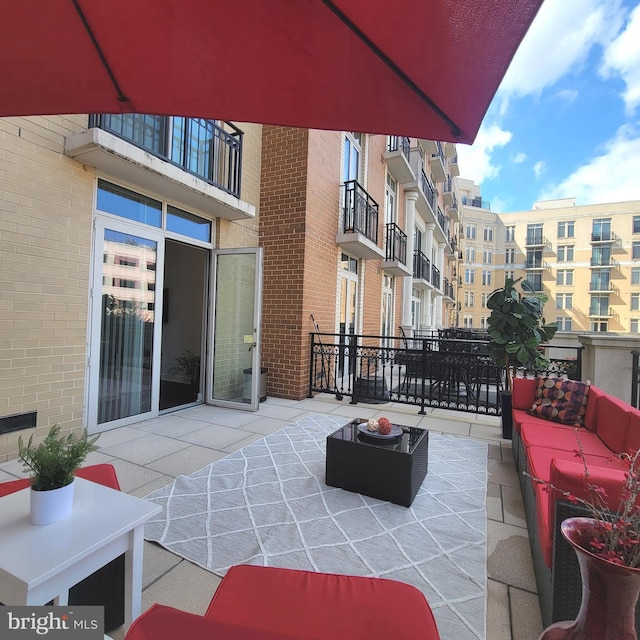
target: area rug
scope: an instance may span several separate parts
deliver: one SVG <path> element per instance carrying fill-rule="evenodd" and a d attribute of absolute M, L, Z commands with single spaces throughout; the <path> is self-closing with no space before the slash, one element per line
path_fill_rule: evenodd
<path fill-rule="evenodd" d="M 145 525 L 145 538 L 221 576 L 233 565 L 244 563 L 388 578 L 412 584 L 423 592 L 433 610 L 442 638 L 485 639 L 486 599 L 486 514 L 487 444 L 466 438 L 429 433 L 429 472 L 410 509 L 324 485 L 326 436 L 351 420 L 333 415 L 312 414 L 190 475 L 177 477 L 173 483 L 146 496 L 163 507 L 162 513 Z"/>

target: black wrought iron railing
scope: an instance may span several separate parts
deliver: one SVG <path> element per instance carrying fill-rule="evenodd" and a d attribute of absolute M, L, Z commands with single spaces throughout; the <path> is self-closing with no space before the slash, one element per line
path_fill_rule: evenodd
<path fill-rule="evenodd" d="M 378 213 L 379 207 L 377 203 L 357 181 L 353 180 L 344 183 L 343 187 L 344 191 L 344 233 L 356 232 L 361 233 L 368 239 L 377 245 L 378 239 Z"/>
<path fill-rule="evenodd" d="M 413 278 L 425 280 L 430 282 L 431 269 L 431 265 L 430 261 L 422 251 L 418 250 L 414 250 L 413 263 Z"/>
<path fill-rule="evenodd" d="M 401 151 L 409 163 L 410 157 L 410 141 L 408 137 L 391 135 L 393 136 L 388 136 L 387 143 L 387 151 L 390 152 Z"/>
<path fill-rule="evenodd" d="M 431 270 L 431 283 L 435 288 L 440 289 L 440 281 L 441 277 L 439 269 L 434 265 L 432 265 Z"/>
<path fill-rule="evenodd" d="M 243 132 L 233 124 L 225 122 L 221 125 L 209 119 L 161 116 L 138 114 L 91 114 L 89 118 L 89 128 L 97 127 L 109 132 L 143 149 L 167 162 L 171 163 L 236 197 L 240 197 L 242 160 Z"/>
<path fill-rule="evenodd" d="M 445 237 L 448 237 L 449 233 L 448 234 L 449 228 L 449 221 L 447 217 L 443 213 L 439 205 L 437 208 L 437 220 L 439 225 L 444 233 Z"/>
<path fill-rule="evenodd" d="M 421 187 L 424 194 L 432 210 L 436 210 L 436 194 L 435 189 L 427 177 L 423 170 L 421 171 L 420 180 Z"/>
<path fill-rule="evenodd" d="M 591 257 L 590 264 L 592 266 L 615 266 L 615 261 L 611 256 L 605 255 L 596 255 Z"/>
<path fill-rule="evenodd" d="M 501 412 L 498 395 L 504 384 L 504 371 L 495 366 L 488 355 L 488 340 L 473 339 L 483 333 L 454 333 L 461 330 L 445 330 L 437 333 L 427 332 L 421 337 L 313 333 L 310 336 L 309 398 L 317 392 L 331 393 L 339 397 L 351 397 L 351 403 L 372 400 L 419 405 L 421 415 L 430 407 L 497 415 Z M 543 349 L 550 356 L 551 364 L 546 370 L 533 372 L 519 371 L 520 376 L 549 375 L 581 379 L 581 347 L 568 347 L 543 345 Z"/>
<path fill-rule="evenodd" d="M 385 260 L 388 261 L 396 261 L 406 265 L 407 236 L 396 223 L 387 223 L 386 227 Z"/>
<path fill-rule="evenodd" d="M 541 231 L 529 232 L 528 231 L 525 242 L 526 246 L 536 246 L 545 245 L 546 241 Z"/>

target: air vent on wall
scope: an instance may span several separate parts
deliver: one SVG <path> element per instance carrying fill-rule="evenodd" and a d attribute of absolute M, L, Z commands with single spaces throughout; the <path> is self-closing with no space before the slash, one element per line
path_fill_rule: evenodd
<path fill-rule="evenodd" d="M 36 428 L 37 412 L 35 411 L 24 413 L 1 417 L 0 418 L 0 434 L 31 428 Z"/>

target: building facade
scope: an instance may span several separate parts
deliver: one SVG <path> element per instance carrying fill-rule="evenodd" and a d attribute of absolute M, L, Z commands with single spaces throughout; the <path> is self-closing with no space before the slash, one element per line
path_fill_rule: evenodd
<path fill-rule="evenodd" d="M 466 281 L 462 297 L 473 304 L 467 307 L 467 324 L 485 328 L 488 315 L 486 296 L 489 291 L 478 286 L 478 278 L 484 283 L 484 272 L 490 272 L 489 251 L 494 267 L 493 288 L 502 286 L 506 277 L 527 279 L 536 290 L 545 293 L 549 298 L 544 310 L 547 321 L 557 321 L 560 332 L 638 334 L 640 330 L 640 201 L 577 206 L 574 198 L 535 202 L 531 211 L 496 214 L 490 211 L 490 205 L 482 200 L 476 185 L 461 179 L 461 191 L 475 189 L 475 198 L 463 196 L 465 222 L 465 269 L 474 269 L 476 281 L 471 287 Z M 487 236 L 489 227 L 494 227 L 492 247 Z M 482 250 L 482 264 L 476 259 Z M 478 238 L 481 226 L 483 235 L 482 241 Z M 466 260 L 475 256 L 476 262 Z"/>
<path fill-rule="evenodd" d="M 70 430 L 84 425 L 93 433 L 150 418 L 162 412 L 204 401 L 244 409 L 256 408 L 262 380 L 252 374 L 265 366 L 268 395 L 302 399 L 307 394 L 310 333 L 316 329 L 311 316 L 323 332 L 345 335 L 352 332 L 384 337 L 406 332 L 430 331 L 454 323 L 459 219 L 455 146 L 425 140 L 142 115 L 75 115 L 0 119 L 0 377 L 0 460 L 15 455 L 18 435 L 44 434 L 55 422 Z"/>

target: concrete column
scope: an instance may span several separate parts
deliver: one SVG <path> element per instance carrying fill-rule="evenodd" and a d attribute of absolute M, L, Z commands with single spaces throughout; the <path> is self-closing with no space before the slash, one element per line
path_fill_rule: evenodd
<path fill-rule="evenodd" d="M 430 329 L 434 329 L 433 319 L 432 298 L 432 291 L 428 289 L 425 293 L 425 301 L 423 313 L 424 315 L 424 323 L 426 327 Z"/>
<path fill-rule="evenodd" d="M 412 328 L 411 321 L 411 302 L 413 282 L 413 265 L 414 241 L 414 234 L 416 203 L 418 196 L 418 191 L 405 191 L 405 232 L 407 236 L 407 265 L 410 269 L 412 274 L 403 278 L 402 316 L 401 325 L 408 336 Z"/>
<path fill-rule="evenodd" d="M 431 263 L 433 260 L 433 232 L 435 228 L 435 223 L 427 223 L 425 226 L 426 229 L 425 236 L 426 245 L 425 250 L 425 254 Z"/>

